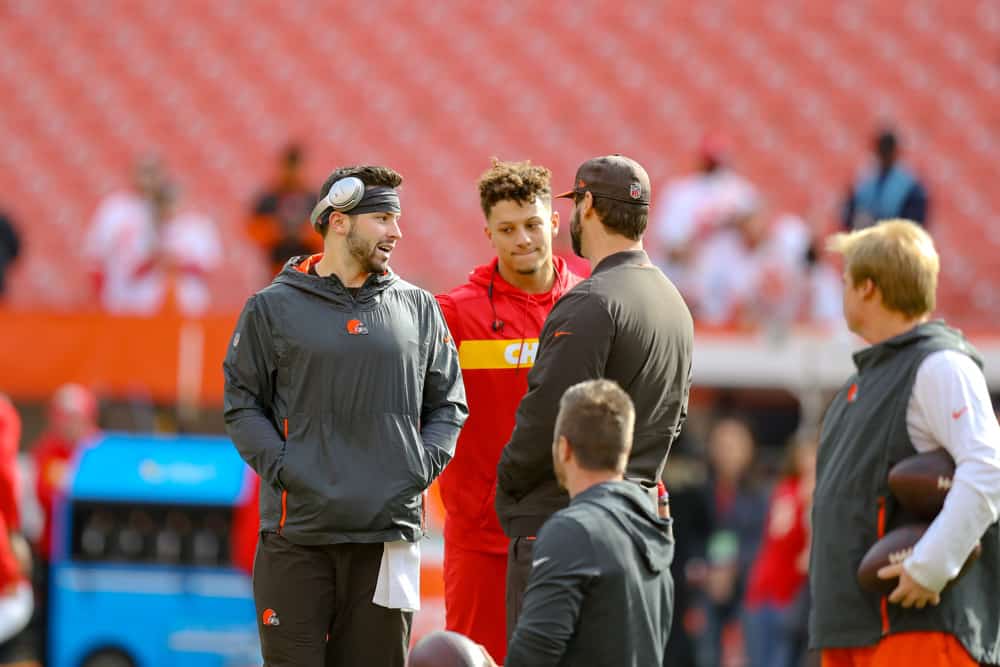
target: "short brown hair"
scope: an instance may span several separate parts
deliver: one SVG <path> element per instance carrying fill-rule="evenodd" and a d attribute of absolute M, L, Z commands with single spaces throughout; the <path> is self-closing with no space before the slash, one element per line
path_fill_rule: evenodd
<path fill-rule="evenodd" d="M 643 236 L 648 223 L 649 207 L 619 201 L 591 193 L 593 198 L 593 208 L 606 229 L 632 240 L 640 240 Z M 578 203 L 582 195 L 577 193 L 574 197 L 574 202 Z"/>
<path fill-rule="evenodd" d="M 606 379 L 597 379 L 579 383 L 570 387 L 561 398 L 559 412 L 556 419 L 555 438 L 565 437 L 570 444 L 580 467 L 588 470 L 624 472 L 628 456 L 631 450 L 635 419 L 635 409 L 629 396 L 616 382 Z"/>
<path fill-rule="evenodd" d="M 550 183 L 551 171 L 543 166 L 533 165 L 529 161 L 515 162 L 503 162 L 494 158 L 491 167 L 482 174 L 478 182 L 481 205 L 484 215 L 488 218 L 493 207 L 500 201 L 511 200 L 523 204 L 531 204 L 537 197 L 541 197 L 551 203 L 551 188 Z"/>
<path fill-rule="evenodd" d="M 402 184 L 402 176 L 394 170 L 388 167 L 372 165 L 357 165 L 339 168 L 333 171 L 324 182 L 320 190 L 319 196 L 320 200 L 327 195 L 334 183 L 344 178 L 353 177 L 359 178 L 366 187 L 381 186 L 397 188 Z M 325 237 L 329 221 L 330 212 L 327 212 L 318 219 L 315 226 L 318 232 Z"/>
<path fill-rule="evenodd" d="M 873 226 L 853 232 L 835 234 L 828 242 L 829 249 L 843 255 L 845 260 L 845 272 L 854 286 L 870 279 L 881 292 L 883 304 L 887 308 L 913 318 L 933 312 L 936 302 L 936 292 L 940 261 L 932 239 L 922 227 L 908 220 L 896 219 L 879 222 Z"/>

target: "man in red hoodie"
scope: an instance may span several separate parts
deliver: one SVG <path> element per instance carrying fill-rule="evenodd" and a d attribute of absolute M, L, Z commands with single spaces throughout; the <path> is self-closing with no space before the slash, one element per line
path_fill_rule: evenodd
<path fill-rule="evenodd" d="M 506 653 L 505 589 L 508 542 L 500 526 L 494 508 L 497 462 L 512 430 L 517 406 L 527 390 L 527 371 L 532 367 L 542 324 L 555 302 L 580 281 L 561 258 L 553 257 L 552 240 L 559 230 L 559 214 L 553 211 L 549 169 L 526 162 L 494 162 L 478 181 L 481 203 L 486 220 L 484 232 L 496 252 L 496 258 L 472 271 L 469 282 L 437 297 L 459 352 L 470 414 L 458 441 L 456 455 L 439 479 L 442 498 L 446 510 L 444 578 L 447 629 L 463 633 L 484 646 L 500 664 Z"/>

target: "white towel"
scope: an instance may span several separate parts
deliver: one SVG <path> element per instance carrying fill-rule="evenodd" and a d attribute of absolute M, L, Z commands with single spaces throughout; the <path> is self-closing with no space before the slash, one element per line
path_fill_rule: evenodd
<path fill-rule="evenodd" d="M 402 541 L 384 542 L 384 549 L 372 603 L 388 608 L 414 612 L 420 610 L 420 544 Z"/>

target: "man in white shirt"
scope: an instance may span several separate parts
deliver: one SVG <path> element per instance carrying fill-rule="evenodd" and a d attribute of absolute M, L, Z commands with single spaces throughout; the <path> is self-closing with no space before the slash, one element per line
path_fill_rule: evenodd
<path fill-rule="evenodd" d="M 84 252 L 91 265 L 91 271 L 102 307 L 113 314 L 151 315 L 161 310 L 172 286 L 177 308 L 186 315 L 200 315 L 210 306 L 211 297 L 206 278 L 221 260 L 221 246 L 214 223 L 202 214 L 187 211 L 177 212 L 175 192 L 157 161 L 146 159 L 137 164 L 133 189 L 111 194 L 100 204 L 85 240 Z"/>
<path fill-rule="evenodd" d="M 998 663 L 1000 651 L 1000 532 L 996 523 L 1000 506 L 1000 428 L 992 409 L 979 355 L 959 332 L 930 317 L 934 309 L 939 259 L 930 236 L 913 222 L 896 220 L 832 238 L 831 248 L 845 259 L 843 309 L 848 327 L 871 345 L 853 355 L 857 370 L 834 399 L 824 418 L 813 507 L 813 542 L 810 569 L 813 606 L 810 629 L 812 647 L 822 649 L 824 667 L 859 667 L 910 664 L 926 667 Z M 871 544 L 894 528 L 914 521 L 889 493 L 886 476 L 892 464 L 910 455 L 940 448 L 947 449 L 958 465 L 943 508 L 908 557 L 878 572 L 883 579 L 898 579 L 898 585 L 887 598 L 862 591 L 854 578 L 859 559 Z M 958 579 L 959 572 L 977 542 L 982 544 L 982 556 Z"/>
<path fill-rule="evenodd" d="M 696 172 L 667 183 L 661 194 L 662 206 L 658 215 L 651 222 L 648 237 L 651 242 L 650 253 L 656 263 L 687 297 L 691 268 L 702 240 L 724 222 L 728 215 L 729 193 L 735 189 L 752 189 L 748 182 L 729 168 L 726 141 L 721 135 L 708 134 L 701 141 L 698 152 L 698 163 Z"/>

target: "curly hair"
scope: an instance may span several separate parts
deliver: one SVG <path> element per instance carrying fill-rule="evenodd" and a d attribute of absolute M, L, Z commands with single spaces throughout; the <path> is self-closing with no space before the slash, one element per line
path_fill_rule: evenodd
<path fill-rule="evenodd" d="M 382 186 L 397 188 L 402 184 L 402 176 L 397 172 L 389 167 L 370 165 L 359 165 L 339 168 L 333 171 L 327 178 L 321 187 L 319 195 L 320 199 L 326 196 L 334 183 L 341 179 L 349 177 L 358 177 L 366 187 Z M 325 237 L 330 214 L 329 212 L 317 219 L 315 227 L 318 232 Z"/>
<path fill-rule="evenodd" d="M 484 215 L 488 218 L 494 206 L 500 201 L 511 200 L 523 204 L 532 203 L 537 196 L 551 202 L 550 170 L 541 166 L 531 165 L 530 161 L 516 162 L 503 162 L 493 157 L 491 168 L 483 173 L 478 182 L 481 205 Z"/>

